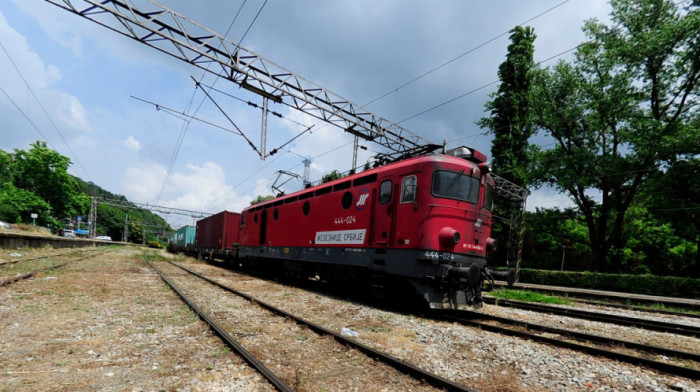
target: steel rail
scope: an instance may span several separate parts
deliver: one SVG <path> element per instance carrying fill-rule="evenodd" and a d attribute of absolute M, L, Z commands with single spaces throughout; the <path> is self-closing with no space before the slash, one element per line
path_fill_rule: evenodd
<path fill-rule="evenodd" d="M 570 317 L 619 325 L 636 327 L 644 329 L 677 334 L 687 336 L 696 337 L 700 336 L 700 327 L 685 325 L 653 320 L 646 320 L 634 317 L 607 314 L 598 312 L 558 307 L 536 303 L 489 298 L 484 298 L 484 302 L 504 307 L 508 307 Z"/>
<path fill-rule="evenodd" d="M 669 374 L 688 378 L 696 380 L 700 379 L 700 370 L 693 369 L 650 359 L 563 340 L 542 336 L 537 334 L 489 324 L 476 321 L 465 317 L 465 313 L 476 318 L 488 319 L 495 322 L 524 327 L 530 330 L 537 330 L 561 335 L 597 343 L 625 346 L 629 348 L 650 352 L 665 353 L 672 356 L 694 360 L 699 359 L 697 354 L 644 345 L 615 339 L 573 332 L 510 319 L 471 312 L 462 311 L 459 316 L 443 312 L 436 318 L 455 322 L 488 331 L 522 338 L 540 342 L 593 355 L 601 356 L 633 364 L 640 365 Z"/>
<path fill-rule="evenodd" d="M 249 295 L 222 284 L 205 276 L 180 265 L 167 261 L 171 264 L 189 273 L 223 289 L 259 305 L 265 309 L 277 314 L 295 321 L 299 324 L 308 328 L 319 334 L 331 336 L 340 343 L 349 346 L 398 370 L 406 373 L 416 378 L 424 381 L 436 387 L 449 391 L 458 391 L 463 392 L 472 390 L 406 362 L 388 355 L 356 341 L 345 337 L 339 334 L 266 303 Z"/>
<path fill-rule="evenodd" d="M 506 282 L 496 280 L 495 286 L 501 288 L 506 288 L 539 292 L 576 298 L 588 299 L 592 298 L 609 300 L 627 303 L 661 304 L 668 306 L 696 310 L 700 310 L 700 299 L 668 297 L 635 293 L 618 292 L 593 289 L 588 289 L 572 287 L 555 286 L 540 284 L 518 282 L 514 286 L 508 287 Z"/>
<path fill-rule="evenodd" d="M 11 260 L 9 261 L 4 261 L 0 262 L 0 267 L 7 265 L 12 264 L 18 263 L 24 261 L 31 261 L 48 258 L 53 257 L 59 257 L 66 256 L 72 253 L 76 253 L 76 251 L 74 250 L 68 250 L 68 251 L 57 253 L 56 254 L 40 256 L 31 258 Z"/>
<path fill-rule="evenodd" d="M 0 283 L 0 287 L 14 283 L 19 281 L 25 279 L 29 278 L 43 271 L 50 270 L 54 270 L 63 267 L 70 262 L 65 262 L 60 264 L 59 264 L 42 269 L 38 270 L 32 271 L 28 273 L 11 278 L 5 280 Z M 92 254 L 82 258 L 74 260 L 72 261 L 79 261 L 87 259 L 96 256 L 107 253 L 107 251 L 100 253 L 96 254 Z"/>
<path fill-rule="evenodd" d="M 184 301 L 197 313 L 199 317 L 207 323 L 215 332 L 219 336 L 247 362 L 259 372 L 272 384 L 280 391 L 291 392 L 294 390 L 290 387 L 240 344 L 210 317 L 204 312 L 176 286 L 170 280 L 165 277 L 161 271 L 149 262 L 148 265 L 156 271 L 164 282 L 174 290 L 180 297 Z"/>
<path fill-rule="evenodd" d="M 49 270 L 54 270 L 62 267 L 68 264 L 68 261 L 60 264 L 49 267 L 42 270 L 37 270 L 21 275 L 16 276 L 12 278 L 7 279 L 1 282 L 0 283 L 0 287 L 14 283 L 24 279 L 27 279 L 37 274 L 42 271 Z"/>
<path fill-rule="evenodd" d="M 620 309 L 624 309 L 647 313 L 668 315 L 692 318 L 700 318 L 700 314 L 675 311 L 664 309 L 658 309 L 615 303 L 596 301 L 569 297 L 568 300 L 579 303 Z M 682 308 L 682 306 L 678 304 L 678 308 Z"/>

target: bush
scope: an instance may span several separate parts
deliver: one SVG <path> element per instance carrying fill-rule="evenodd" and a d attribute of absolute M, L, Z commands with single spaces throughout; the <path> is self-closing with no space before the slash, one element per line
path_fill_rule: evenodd
<path fill-rule="evenodd" d="M 571 287 L 652 295 L 693 298 L 700 298 L 700 279 L 653 275 L 649 274 L 639 275 L 607 274 L 608 273 L 558 271 L 527 269 L 521 269 L 519 282 L 526 283 Z"/>

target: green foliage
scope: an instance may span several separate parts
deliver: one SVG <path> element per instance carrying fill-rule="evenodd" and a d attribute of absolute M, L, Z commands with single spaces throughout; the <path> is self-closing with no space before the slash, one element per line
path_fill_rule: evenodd
<path fill-rule="evenodd" d="M 491 154 L 494 170 L 498 175 L 520 186 L 525 186 L 529 181 L 529 171 L 528 140 L 533 131 L 530 109 L 530 72 L 534 65 L 534 41 L 536 37 L 531 27 L 516 26 L 510 33 L 511 43 L 508 47 L 506 59 L 499 67 L 498 74 L 501 82 L 498 91 L 491 95 L 492 100 L 485 104 L 486 110 L 490 112 L 490 117 L 481 118 L 477 123 L 481 128 L 488 128 L 493 137 Z M 510 226 L 507 220 L 495 220 L 492 227 L 492 236 L 499 244 L 508 245 Z M 511 216 L 511 211 L 518 208 L 515 203 L 497 192 L 495 199 L 495 207 L 494 214 L 498 216 Z M 509 248 L 502 246 L 492 253 L 491 259 L 498 265 L 508 259 Z"/>
<path fill-rule="evenodd" d="M 343 175 L 338 172 L 337 170 L 333 170 L 333 171 L 329 173 L 322 176 L 321 184 L 322 183 L 324 183 L 332 181 L 341 178 L 343 178 Z"/>
<path fill-rule="evenodd" d="M 603 25 L 594 20 L 587 22 L 583 30 L 591 40 L 580 46 L 572 63 L 561 62 L 555 66 L 533 72 L 531 101 L 533 117 L 538 130 L 555 141 L 553 147 L 536 153 L 533 173 L 538 185 L 548 184 L 568 194 L 576 204 L 586 224 L 596 270 L 620 271 L 625 259 L 634 256 L 623 251 L 630 236 L 626 222 L 628 210 L 639 198 L 639 193 L 661 165 L 670 164 L 683 157 L 692 157 L 700 151 L 698 130 L 700 59 L 700 10 L 695 3 L 682 12 L 674 2 L 664 0 L 612 0 L 612 26 Z M 600 194 L 600 202 L 593 199 L 592 194 Z"/>
<path fill-rule="evenodd" d="M 688 267 L 693 265 L 697 249 L 697 243 L 678 234 L 672 223 L 657 218 L 642 206 L 637 205 L 629 209 L 625 230 L 625 247 L 611 249 L 621 260 L 620 271 L 624 273 L 638 274 L 644 273 L 666 274 L 680 276 L 693 276 Z M 523 255 L 523 265 L 529 268 L 560 269 L 562 256 L 564 256 L 564 268 L 568 271 L 580 271 L 592 269 L 593 261 L 584 215 L 574 210 L 549 210 L 537 209 L 536 212 L 526 213 L 526 228 Z"/>
<path fill-rule="evenodd" d="M 48 148 L 44 142 L 37 141 L 31 144 L 31 149 L 27 151 L 16 149 L 11 153 L 0 150 L 0 219 L 12 223 L 31 222 L 30 213 L 38 213 L 37 224 L 50 227 L 56 230 L 63 228 L 65 218 L 72 220 L 78 215 L 88 216 L 92 195 L 112 199 L 127 200 L 122 196 L 115 195 L 91 183 L 87 183 L 76 177 L 71 176 L 67 171 L 70 164 L 69 159 Z M 129 241 L 138 242 L 157 239 L 152 233 L 145 233 L 141 224 L 145 224 L 161 226 L 164 230 L 171 230 L 163 218 L 146 210 L 134 209 L 123 211 L 117 207 L 98 205 L 97 235 L 108 235 L 115 239 L 121 239 L 127 212 L 130 216 Z"/>
<path fill-rule="evenodd" d="M 572 302 L 562 298 L 550 296 L 530 291 L 524 290 L 499 289 L 491 292 L 489 294 L 497 298 L 509 300 L 514 300 L 527 302 L 531 302 L 555 304 L 568 304 Z"/>
<path fill-rule="evenodd" d="M 585 272 L 568 272 L 526 269 L 520 269 L 520 282 L 538 284 L 582 288 L 664 296 L 673 296 L 689 298 L 700 298 L 700 279 L 650 275 L 631 275 Z"/>
<path fill-rule="evenodd" d="M 533 28 L 518 26 L 510 31 L 510 42 L 506 59 L 499 67 L 498 74 L 501 81 L 498 91 L 490 96 L 494 99 L 486 103 L 486 109 L 491 112 L 491 117 L 486 117 L 477 122 L 482 128 L 488 128 L 494 136 L 491 152 L 495 171 L 502 177 L 521 186 L 527 184 L 529 158 L 527 153 L 528 141 L 533 131 L 533 126 L 530 114 L 530 87 L 531 81 L 530 72 L 534 65 L 534 41 L 536 37 Z"/>
<path fill-rule="evenodd" d="M 31 214 L 35 212 L 38 216 L 37 223 L 41 226 L 55 226 L 59 224 L 52 216 L 51 206 L 45 201 L 30 191 L 18 188 L 8 182 L 0 186 L 0 220 L 15 223 L 32 223 Z"/>
<path fill-rule="evenodd" d="M 12 155 L 12 179 L 15 186 L 30 192 L 47 202 L 51 207 L 54 217 L 60 219 L 87 213 L 89 208 L 89 198 L 79 192 L 79 185 L 67 171 L 70 164 L 70 159 L 47 147 L 45 142 L 38 141 L 31 144 L 31 149 L 27 151 L 16 149 Z"/>
<path fill-rule="evenodd" d="M 271 200 L 275 198 L 275 196 L 271 195 L 265 195 L 267 196 L 259 195 L 255 199 L 250 202 L 251 205 L 253 205 L 265 202 Z"/>

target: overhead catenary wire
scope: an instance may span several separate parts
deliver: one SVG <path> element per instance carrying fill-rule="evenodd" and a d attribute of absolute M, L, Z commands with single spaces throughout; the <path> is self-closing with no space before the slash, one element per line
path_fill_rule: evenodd
<path fill-rule="evenodd" d="M 56 125 L 51 116 L 50 116 L 42 103 L 36 95 L 19 68 L 14 61 L 12 57 L 6 49 L 4 45 L 0 41 L 0 47 L 6 55 L 17 73 L 20 77 L 28 90 L 41 109 L 44 114 L 47 118 L 72 155 L 76 162 L 82 169 L 90 181 L 94 182 L 87 170 L 71 147 L 69 142 L 65 138 L 62 133 Z M 48 139 L 40 132 L 39 132 L 46 141 L 48 142 Z M 13 101 L 11 102 L 19 109 L 18 105 Z M 23 112 L 22 113 L 28 120 L 28 116 Z M 3 91 L 8 98 L 9 98 L 9 95 Z M 38 131 L 38 128 L 32 123 L 32 124 Z"/>
<path fill-rule="evenodd" d="M 439 70 L 450 64 L 475 51 L 508 34 L 511 30 L 510 29 L 493 37 L 447 61 L 427 71 L 395 88 L 390 90 L 367 103 L 364 106 L 371 104 L 393 93 L 395 93 L 399 90 Z M 556 5 L 522 22 L 517 26 L 520 26 L 530 22 L 548 13 L 570 1 L 571 0 L 564 0 Z"/>
<path fill-rule="evenodd" d="M 175 149 L 171 157 L 166 175 L 162 183 L 156 202 L 157 204 L 161 198 L 166 185 L 171 175 L 173 168 L 178 156 L 186 134 L 189 128 L 190 122 L 185 120 L 176 144 Z M 240 13 L 247 1 L 248 0 L 243 0 L 231 23 L 229 25 L 224 36 L 228 36 Z M 197 89 L 196 86 L 186 108 L 183 112 L 187 112 L 192 106 Z M 204 102 L 205 98 L 204 96 L 193 113 L 194 118 Z M 203 70 L 199 81 L 202 81 L 206 73 L 207 72 Z M 213 84 L 214 84 L 218 81 L 219 77 L 218 74 Z M 252 22 L 245 33 L 252 27 Z M 207 64 L 207 70 L 211 65 L 212 64 Z M 255 19 L 257 19 L 257 14 Z"/>

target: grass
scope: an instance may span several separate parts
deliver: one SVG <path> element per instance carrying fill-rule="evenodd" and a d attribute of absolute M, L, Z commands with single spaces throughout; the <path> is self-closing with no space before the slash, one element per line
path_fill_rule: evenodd
<path fill-rule="evenodd" d="M 500 299 L 513 300 L 528 302 L 546 303 L 553 304 L 570 304 L 572 301 L 558 297 L 549 296 L 535 292 L 525 290 L 521 290 L 499 289 L 500 290 L 495 290 L 490 293 L 493 296 Z"/>

